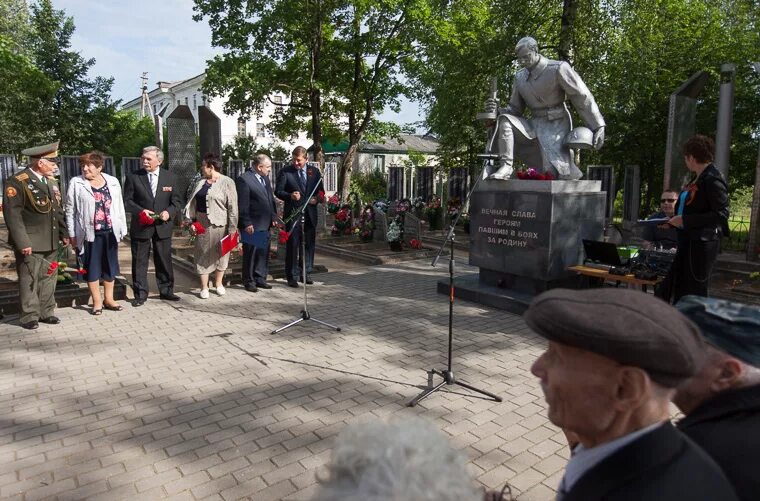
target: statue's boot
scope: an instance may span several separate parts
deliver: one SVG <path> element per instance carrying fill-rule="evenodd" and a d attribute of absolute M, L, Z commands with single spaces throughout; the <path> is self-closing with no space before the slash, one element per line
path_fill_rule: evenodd
<path fill-rule="evenodd" d="M 488 179 L 492 179 L 505 180 L 510 178 L 513 172 L 513 164 L 512 160 L 502 158 L 499 162 L 499 168 L 488 177 Z"/>

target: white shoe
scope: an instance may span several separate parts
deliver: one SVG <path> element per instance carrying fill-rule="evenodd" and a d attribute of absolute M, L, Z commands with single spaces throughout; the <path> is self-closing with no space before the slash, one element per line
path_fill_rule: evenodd
<path fill-rule="evenodd" d="M 203 288 L 205 289 L 201 289 L 199 297 L 202 299 L 208 299 L 209 297 L 209 289 L 207 288 Z"/>
<path fill-rule="evenodd" d="M 217 286 L 215 290 L 216 290 L 217 295 L 222 296 L 226 294 L 226 290 L 224 286 Z"/>

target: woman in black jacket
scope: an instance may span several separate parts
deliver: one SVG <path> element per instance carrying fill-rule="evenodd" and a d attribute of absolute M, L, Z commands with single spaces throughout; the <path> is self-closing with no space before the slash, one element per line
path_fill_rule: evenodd
<path fill-rule="evenodd" d="M 678 228 L 678 249 L 670 274 L 673 280 L 672 298 L 674 303 L 687 294 L 708 296 L 709 279 L 720 248 L 720 239 L 729 234 L 728 222 L 729 208 L 727 185 L 722 175 L 712 163 L 714 156 L 714 143 L 711 138 L 701 135 L 696 135 L 688 140 L 682 148 L 687 167 L 697 177 L 681 191 L 676 208 L 676 215 L 669 220 L 669 224 Z"/>

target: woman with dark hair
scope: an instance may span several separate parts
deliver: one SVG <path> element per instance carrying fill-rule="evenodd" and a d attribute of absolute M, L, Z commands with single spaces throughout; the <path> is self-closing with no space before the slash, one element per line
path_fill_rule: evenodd
<path fill-rule="evenodd" d="M 86 271 L 85 276 L 93 301 L 91 314 L 100 315 L 103 309 L 119 312 L 123 308 L 115 302 L 113 294 L 115 276 L 119 273 L 118 254 L 118 242 L 128 233 L 127 222 L 121 188 L 118 180 L 114 177 L 102 172 L 104 160 L 103 153 L 94 151 L 79 156 L 79 165 L 83 174 L 74 178 L 69 182 L 65 212 L 67 225 L 72 233 L 72 247 L 77 248 L 83 266 Z M 101 299 L 100 284 L 102 280 L 105 299 Z"/>
<path fill-rule="evenodd" d="M 680 194 L 673 217 L 669 219 L 669 224 L 678 229 L 678 243 L 677 252 L 668 279 L 672 279 L 672 298 L 673 304 L 686 295 L 708 296 L 709 279 L 719 251 L 720 239 L 729 234 L 728 220 L 729 208 L 727 185 L 721 173 L 712 163 L 714 156 L 714 142 L 710 137 L 697 135 L 688 140 L 683 147 L 686 166 L 695 176 Z"/>
<path fill-rule="evenodd" d="M 204 157 L 200 170 L 201 177 L 196 183 L 184 211 L 186 223 L 197 222 L 205 229 L 203 233 L 198 232 L 195 239 L 194 258 L 201 285 L 200 298 L 205 299 L 209 298 L 209 274 L 215 272 L 214 282 L 217 295 L 222 296 L 226 293 L 223 283 L 223 277 L 229 261 L 229 254 L 222 256 L 220 242 L 224 236 L 234 234 L 237 230 L 238 214 L 237 193 L 234 181 L 220 172 L 220 161 L 215 155 L 208 153 Z"/>

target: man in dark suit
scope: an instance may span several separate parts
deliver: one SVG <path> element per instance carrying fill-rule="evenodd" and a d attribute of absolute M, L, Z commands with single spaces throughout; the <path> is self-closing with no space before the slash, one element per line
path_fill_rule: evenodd
<path fill-rule="evenodd" d="M 557 499 L 562 501 L 627 500 L 737 500 L 734 490 L 720 469 L 711 458 L 669 423 L 669 401 L 678 385 L 696 373 L 703 363 L 704 343 L 696 326 L 674 308 L 653 296 L 632 290 L 606 289 L 575 290 L 555 289 L 536 296 L 523 317 L 529 327 L 548 341 L 548 349 L 533 364 L 530 371 L 538 377 L 548 405 L 547 416 L 552 423 L 577 438 L 579 443 L 574 449 L 558 488 Z"/>
<path fill-rule="evenodd" d="M 253 161 L 253 169 L 244 173 L 236 180 L 239 214 L 239 228 L 243 237 L 243 259 L 242 278 L 245 289 L 250 292 L 257 292 L 258 288 L 265 289 L 271 289 L 271 285 L 266 282 L 268 273 L 269 255 L 269 242 L 267 238 L 265 246 L 259 246 L 264 242 L 247 243 L 248 236 L 252 237 L 255 231 L 267 231 L 271 228 L 273 220 L 276 216 L 276 205 L 269 177 L 272 165 L 269 156 L 262 154 L 257 154 Z"/>
<path fill-rule="evenodd" d="M 706 362 L 697 374 L 679 386 L 673 401 L 686 416 L 676 424 L 679 429 L 707 452 L 722 468 L 741 500 L 756 500 L 760 494 L 760 335 L 760 307 L 741 304 L 723 300 L 690 295 L 679 301 L 676 307 L 699 327 L 706 343 Z"/>
<path fill-rule="evenodd" d="M 137 307 L 144 304 L 148 296 L 148 283 L 147 274 L 150 251 L 152 245 L 156 277 L 161 299 L 175 301 L 180 299 L 174 292 L 174 280 L 171 256 L 171 238 L 174 225 L 173 218 L 179 209 L 181 203 L 175 176 L 167 170 L 159 168 L 163 160 L 163 151 L 154 145 L 143 149 L 142 159 L 143 169 L 127 175 L 124 188 L 124 197 L 126 209 L 131 215 L 130 237 L 132 256 L 132 271 L 134 299 L 133 305 Z M 153 224 L 142 224 L 140 213 L 156 218 Z"/>
<path fill-rule="evenodd" d="M 301 276 L 302 265 L 301 246 L 301 232 L 300 215 L 288 221 L 286 228 L 290 235 L 286 244 L 286 256 L 285 269 L 288 286 L 298 287 L 298 276 L 308 284 L 313 284 L 311 277 L 313 266 L 316 238 L 317 214 L 316 206 L 319 201 L 316 195 L 323 187 L 318 188 L 313 197 L 307 201 L 306 198 L 316 186 L 321 185 L 322 181 L 319 169 L 311 167 L 306 167 L 306 149 L 299 145 L 293 151 L 292 163 L 283 168 L 278 175 L 276 183 L 275 195 L 285 202 L 284 216 L 286 220 L 306 202 L 304 231 L 306 262 L 306 277 Z"/>

